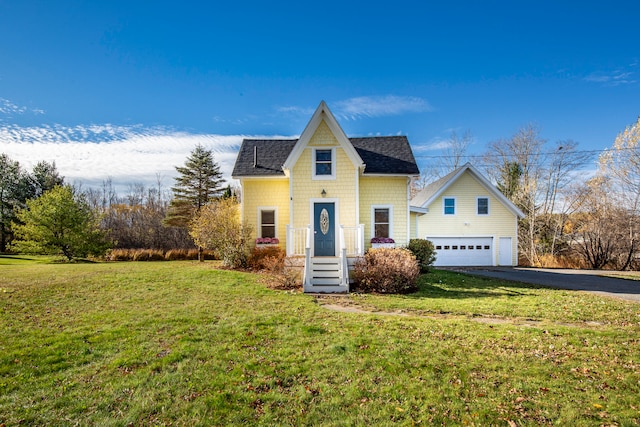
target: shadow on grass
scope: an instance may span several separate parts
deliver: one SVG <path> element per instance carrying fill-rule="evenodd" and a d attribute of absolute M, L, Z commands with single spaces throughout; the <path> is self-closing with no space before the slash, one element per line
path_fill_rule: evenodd
<path fill-rule="evenodd" d="M 404 295 L 408 298 L 434 298 L 453 299 L 476 298 L 517 297 L 529 295 L 529 290 L 538 289 L 543 287 L 538 285 L 518 282 L 514 282 L 497 279 L 480 277 L 470 275 L 462 273 L 439 270 L 432 270 L 431 272 L 420 276 L 418 283 L 419 290 L 415 293 Z"/>
<path fill-rule="evenodd" d="M 35 258 L 20 256 L 16 255 L 4 254 L 0 254 L 0 259 L 9 259 L 16 260 L 33 261 L 34 259 Z"/>
<path fill-rule="evenodd" d="M 28 262 L 40 264 L 93 264 L 99 262 L 91 259 L 80 258 L 69 260 L 61 256 L 43 255 L 32 256 L 24 255 L 0 254 L 0 261 L 5 260 L 9 263 L 12 261 L 21 262 Z"/>

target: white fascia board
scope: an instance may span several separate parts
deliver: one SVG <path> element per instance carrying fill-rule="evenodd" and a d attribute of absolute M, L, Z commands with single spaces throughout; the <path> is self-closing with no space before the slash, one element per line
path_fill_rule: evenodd
<path fill-rule="evenodd" d="M 506 207 L 515 215 L 520 218 L 524 218 L 526 215 L 512 202 L 503 194 L 490 182 L 474 167 L 470 164 L 468 164 L 467 168 L 480 183 L 489 191 Z"/>
<path fill-rule="evenodd" d="M 259 180 L 263 180 L 270 179 L 268 180 L 281 179 L 288 179 L 288 176 L 279 175 L 263 176 L 244 175 L 242 176 L 232 176 L 233 179 L 237 179 L 241 181 L 246 180 L 252 180 L 254 179 Z"/>
<path fill-rule="evenodd" d="M 422 215 L 427 214 L 429 211 L 429 209 L 427 208 L 415 206 L 410 206 L 410 212 L 413 212 Z"/>
<path fill-rule="evenodd" d="M 362 160 L 344 132 L 329 109 L 325 102 L 321 101 L 309 122 L 283 165 L 283 169 L 292 169 L 308 144 L 310 140 L 322 121 L 323 119 L 343 149 L 356 168 L 362 168 L 364 165 Z"/>
<path fill-rule="evenodd" d="M 455 182 L 464 172 L 466 170 L 466 166 L 462 168 L 454 175 L 441 187 L 428 199 L 423 203 L 421 207 L 427 208 Z"/>
<path fill-rule="evenodd" d="M 525 214 L 503 194 L 489 181 L 470 163 L 467 163 L 460 168 L 458 172 L 454 175 L 435 193 L 426 201 L 422 205 L 422 207 L 427 207 L 435 201 L 439 197 L 455 182 L 460 178 L 464 172 L 468 170 L 477 181 L 488 191 L 495 197 L 509 210 L 515 215 L 520 218 L 524 218 Z"/>

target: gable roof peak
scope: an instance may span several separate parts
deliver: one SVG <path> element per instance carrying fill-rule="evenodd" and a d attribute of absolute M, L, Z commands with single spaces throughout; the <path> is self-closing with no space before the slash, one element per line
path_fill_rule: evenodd
<path fill-rule="evenodd" d="M 324 122 L 354 166 L 361 170 L 361 174 L 372 175 L 401 175 L 416 176 L 420 174 L 408 140 L 406 136 L 383 136 L 348 138 L 339 125 L 330 110 L 325 101 L 321 101 L 300 138 L 284 139 L 244 139 L 241 145 L 232 174 L 233 178 L 270 176 L 277 177 L 287 177 L 287 170 L 291 170 L 320 126 Z"/>
<path fill-rule="evenodd" d="M 512 202 L 505 196 L 477 169 L 469 161 L 467 163 L 428 185 L 416 194 L 411 200 L 410 205 L 415 207 L 426 208 L 432 203 L 441 195 L 467 171 L 487 190 L 518 217 L 523 218 L 525 217 L 524 213 Z"/>
<path fill-rule="evenodd" d="M 320 125 L 324 121 L 327 125 L 340 145 L 345 151 L 347 155 L 356 167 L 360 168 L 364 167 L 364 163 L 356 150 L 337 121 L 324 100 L 319 104 L 306 127 L 298 139 L 295 146 L 283 165 L 283 169 L 291 169 L 295 164 Z"/>

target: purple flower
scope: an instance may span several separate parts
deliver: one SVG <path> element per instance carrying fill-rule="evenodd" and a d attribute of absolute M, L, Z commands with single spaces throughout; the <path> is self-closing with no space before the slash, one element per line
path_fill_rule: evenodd
<path fill-rule="evenodd" d="M 275 237 L 271 238 L 267 237 L 259 237 L 258 239 L 257 237 L 255 243 L 258 244 L 279 244 L 279 239 Z"/>
<path fill-rule="evenodd" d="M 371 243 L 379 243 L 377 244 L 384 243 L 395 243 L 393 239 L 392 238 L 384 237 L 375 237 L 371 239 Z"/>

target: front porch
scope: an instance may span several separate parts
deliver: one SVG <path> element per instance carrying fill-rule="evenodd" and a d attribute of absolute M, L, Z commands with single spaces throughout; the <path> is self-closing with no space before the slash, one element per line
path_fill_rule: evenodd
<path fill-rule="evenodd" d="M 339 225 L 336 249 L 334 256 L 315 256 L 313 247 L 314 237 L 311 225 L 301 228 L 296 228 L 286 225 L 286 253 L 288 257 L 298 257 L 303 260 L 302 277 L 304 292 L 337 293 L 345 293 L 349 291 L 349 271 L 356 259 L 364 254 L 364 225 L 360 224 L 354 227 Z"/>

